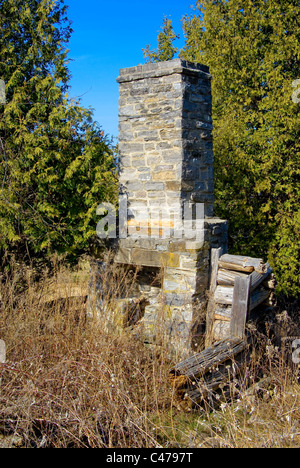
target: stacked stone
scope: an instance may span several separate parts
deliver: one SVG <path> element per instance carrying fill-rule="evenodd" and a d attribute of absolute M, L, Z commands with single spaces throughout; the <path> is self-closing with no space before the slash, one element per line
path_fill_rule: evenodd
<path fill-rule="evenodd" d="M 225 253 L 227 246 L 227 222 L 213 218 L 214 190 L 211 101 L 211 76 L 207 67 L 177 59 L 172 61 L 145 65 L 121 70 L 118 80 L 120 87 L 119 113 L 120 193 L 127 195 L 129 216 L 127 238 L 120 239 L 115 262 L 124 264 L 162 269 L 162 287 L 161 294 L 151 292 L 143 310 L 146 336 L 156 340 L 158 318 L 163 315 L 163 327 L 174 349 L 181 355 L 190 351 L 191 332 L 209 283 L 209 264 L 211 247 L 222 247 Z M 192 232 L 182 231 L 183 206 L 189 206 L 191 210 L 196 203 L 203 207 L 202 224 L 192 225 Z M 147 288 L 143 287 L 140 294 L 147 297 Z"/>
<path fill-rule="evenodd" d="M 159 212 L 163 213 L 163 217 L 172 220 L 171 214 L 174 213 L 176 230 L 176 215 L 182 212 L 182 201 L 205 202 L 205 215 L 212 216 L 213 210 L 213 165 L 211 99 L 211 77 L 206 66 L 191 64 L 177 59 L 172 61 L 145 65 L 121 70 L 118 80 L 120 85 L 119 116 L 120 183 L 121 189 L 128 197 L 131 217 L 136 220 L 146 221 L 145 216 L 159 222 L 161 216 Z M 170 229 L 175 227 L 171 221 Z"/>

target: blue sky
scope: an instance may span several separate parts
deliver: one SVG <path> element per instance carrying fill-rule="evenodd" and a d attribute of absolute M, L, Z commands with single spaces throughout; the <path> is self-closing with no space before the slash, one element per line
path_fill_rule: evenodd
<path fill-rule="evenodd" d="M 71 21 L 74 32 L 71 38 L 69 46 L 70 51 L 69 56 L 72 60 L 69 67 L 72 73 L 71 88 L 70 93 L 71 97 L 81 97 L 83 105 L 94 109 L 94 117 L 100 124 L 105 132 L 111 136 L 118 137 L 118 85 L 116 81 L 119 73 L 119 69 L 138 65 L 145 62 L 142 51 L 150 43 L 153 49 L 157 47 L 157 36 L 161 28 L 163 16 L 166 15 L 172 19 L 175 32 L 181 36 L 176 45 L 180 47 L 184 44 L 181 23 L 182 16 L 192 13 L 191 6 L 196 3 L 192 0 L 153 0 L 149 1 L 137 0 L 116 0 L 112 1 L 92 0 L 64 0 L 69 7 L 68 17 Z"/>

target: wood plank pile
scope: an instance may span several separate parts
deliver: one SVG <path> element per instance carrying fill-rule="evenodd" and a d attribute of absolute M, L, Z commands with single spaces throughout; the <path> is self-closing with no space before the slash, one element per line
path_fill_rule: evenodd
<path fill-rule="evenodd" d="M 174 391 L 174 401 L 178 409 L 189 411 L 203 402 L 209 402 L 216 396 L 218 391 L 225 391 L 225 397 L 233 396 L 234 389 L 234 382 L 238 379 L 240 372 L 244 369 L 248 362 L 249 355 L 248 351 L 249 347 L 248 343 L 244 340 L 234 338 L 218 342 L 201 352 L 190 357 L 178 364 L 170 370 L 170 378 Z M 230 383 L 232 384 L 230 389 Z"/>
<path fill-rule="evenodd" d="M 221 249 L 214 249 L 212 253 L 210 296 L 207 313 L 206 348 L 216 341 L 228 338 L 235 337 L 244 338 L 247 318 L 252 311 L 262 304 L 272 304 L 276 282 L 272 269 L 268 263 L 264 263 L 262 259 L 253 258 L 226 254 L 221 256 Z"/>
<path fill-rule="evenodd" d="M 246 368 L 253 364 L 252 353 L 255 349 L 256 360 L 261 352 L 256 349 L 255 340 L 250 335 L 246 336 L 246 323 L 255 309 L 262 304 L 270 305 L 276 284 L 275 278 L 269 264 L 260 259 L 242 256 L 222 255 L 222 249 L 213 249 L 211 259 L 211 272 L 210 295 L 207 311 L 206 336 L 206 349 L 200 353 L 195 354 L 172 368 L 170 372 L 170 379 L 174 389 L 174 396 L 175 402 L 180 409 L 189 410 L 202 402 L 209 402 L 221 395 L 230 398 L 241 381 L 245 383 Z"/>

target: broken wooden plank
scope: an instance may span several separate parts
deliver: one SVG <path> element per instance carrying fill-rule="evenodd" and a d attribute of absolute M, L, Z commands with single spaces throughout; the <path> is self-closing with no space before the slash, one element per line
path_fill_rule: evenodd
<path fill-rule="evenodd" d="M 225 322 L 229 322 L 231 321 L 231 317 L 226 317 L 228 316 L 221 315 L 217 313 L 215 313 L 214 318 L 214 320 L 224 321 Z"/>
<path fill-rule="evenodd" d="M 244 382 L 244 370 L 250 360 L 250 356 L 247 352 L 241 353 L 220 366 L 214 367 L 201 379 L 200 379 L 187 388 L 184 395 L 184 400 L 195 404 L 198 404 L 208 398 L 213 397 L 214 393 L 221 389 L 222 391 L 235 380 L 242 377 Z M 228 395 L 225 391 L 224 397 L 230 399 L 234 396 L 235 384 L 230 390 Z"/>
<path fill-rule="evenodd" d="M 193 379 L 203 375 L 214 365 L 218 365 L 233 357 L 245 349 L 248 345 L 246 341 L 236 338 L 231 338 L 218 342 L 201 352 L 191 356 L 175 366 L 170 371 L 174 378 L 181 376 L 183 376 L 187 379 Z"/>
<path fill-rule="evenodd" d="M 230 330 L 231 336 L 236 337 L 243 339 L 245 336 L 245 329 L 246 323 L 249 307 L 249 302 L 251 282 L 250 276 L 243 278 L 240 277 L 236 278 L 235 283 L 233 294 L 232 310 L 232 314 L 230 326 Z"/>
<path fill-rule="evenodd" d="M 180 408 L 190 411 L 192 405 L 212 396 L 212 392 L 229 384 L 233 377 L 237 376 L 245 366 L 246 359 L 249 352 L 249 346 L 246 341 L 237 339 L 227 339 L 217 343 L 198 354 L 190 357 L 175 366 L 170 372 L 170 381 L 174 390 L 174 400 Z"/>
<path fill-rule="evenodd" d="M 212 393 L 223 385 L 229 382 L 232 377 L 230 370 L 225 368 L 226 369 L 218 370 L 211 374 L 209 381 L 206 380 L 197 385 L 191 388 L 187 388 L 184 397 L 185 400 L 189 399 L 193 403 L 197 404 L 201 401 L 205 400 L 207 397 L 211 397 Z"/>
<path fill-rule="evenodd" d="M 234 286 L 235 280 L 238 277 L 245 277 L 249 275 L 240 271 L 227 270 L 219 267 L 217 279 L 217 284 L 223 286 Z M 254 270 L 250 275 L 251 277 L 251 292 L 255 289 L 262 283 L 267 280 L 271 281 L 272 269 L 267 263 L 268 268 L 265 274 L 261 274 Z M 273 278 L 269 286 L 273 286 L 274 282 Z"/>

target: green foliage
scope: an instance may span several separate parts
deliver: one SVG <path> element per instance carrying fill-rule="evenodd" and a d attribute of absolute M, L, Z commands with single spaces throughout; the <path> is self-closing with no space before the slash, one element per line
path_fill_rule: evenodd
<path fill-rule="evenodd" d="M 70 99 L 67 93 L 69 77 L 67 44 L 72 31 L 66 15 L 66 8 L 62 0 L 0 0 L 1 21 L 0 40 L 0 78 L 6 82 L 6 105 L 0 105 L 0 249 L 46 255 L 55 251 L 75 256 L 87 248 L 89 242 L 95 235 L 97 221 L 96 206 L 103 201 L 112 201 L 116 195 L 116 181 L 113 150 L 100 127 L 93 122 L 91 109 L 85 109 L 81 104 Z"/>
<path fill-rule="evenodd" d="M 292 98 L 294 81 L 300 77 L 300 3 L 295 0 L 248 0 L 204 0 L 197 4 L 198 13 L 183 19 L 186 42 L 180 56 L 187 60 L 203 63 L 209 66 L 213 79 L 213 103 L 216 198 L 217 214 L 230 221 L 231 252 L 268 257 L 277 274 L 281 291 L 292 296 L 300 293 L 299 261 L 300 257 L 300 210 L 299 206 L 300 190 L 300 104 L 296 104 Z"/>
<path fill-rule="evenodd" d="M 146 62 L 155 62 L 172 60 L 175 56 L 178 51 L 178 48 L 174 47 L 173 43 L 178 37 L 175 33 L 172 25 L 172 21 L 165 16 L 163 19 L 163 23 L 162 30 L 159 34 L 157 39 L 158 41 L 158 47 L 157 51 L 150 49 L 150 45 L 147 45 L 143 52 Z"/>

